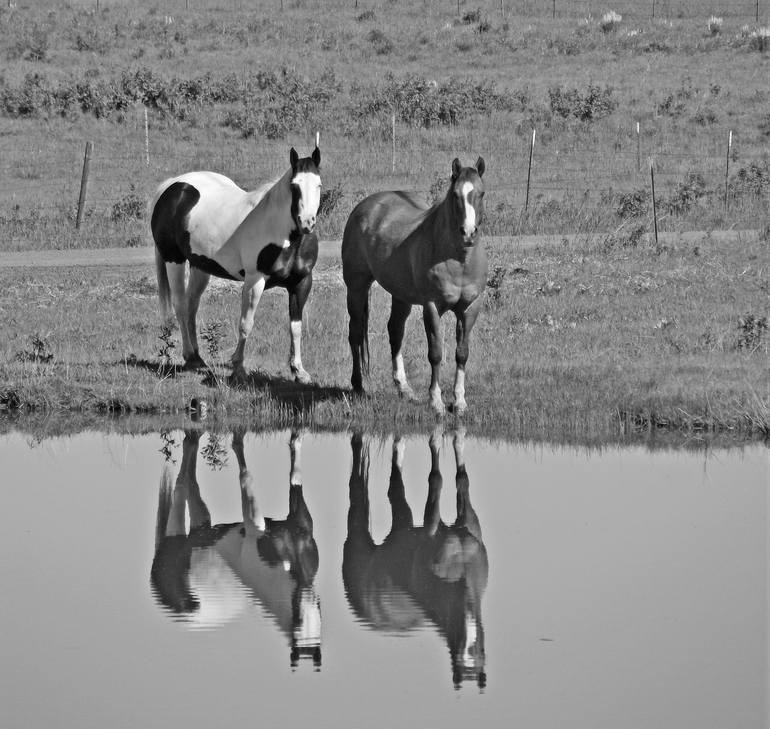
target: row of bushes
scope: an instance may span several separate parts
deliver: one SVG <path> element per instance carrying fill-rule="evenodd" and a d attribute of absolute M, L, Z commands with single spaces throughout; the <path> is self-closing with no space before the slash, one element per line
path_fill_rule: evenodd
<path fill-rule="evenodd" d="M 203 76 L 184 79 L 165 79 L 146 67 L 124 71 L 118 79 L 105 80 L 89 77 L 74 81 L 51 83 L 40 73 L 29 74 L 18 86 L 7 85 L 0 78 L 0 113 L 10 118 L 67 116 L 77 113 L 90 114 L 98 118 L 109 117 L 140 103 L 176 121 L 185 121 L 202 110 L 222 106 L 221 123 L 237 130 L 245 137 L 257 134 L 270 138 L 281 138 L 291 130 L 319 124 L 330 118 L 343 119 L 352 126 L 394 114 L 399 123 L 422 128 L 456 124 L 471 115 L 489 115 L 498 111 L 524 110 L 528 100 L 526 92 L 499 91 L 492 82 L 451 79 L 438 82 L 414 75 L 398 77 L 390 73 L 381 84 L 363 85 L 352 82 L 346 90 L 330 69 L 311 79 L 286 69 L 261 71 L 248 75 Z M 617 106 L 611 88 L 589 87 L 585 93 L 575 89 L 550 89 L 551 113 L 588 121 L 609 114 Z"/>
<path fill-rule="evenodd" d="M 700 205 L 712 205 L 713 197 L 724 195 L 724 188 L 720 186 L 715 188 L 708 185 L 704 176 L 697 172 L 690 172 L 676 185 L 669 195 L 656 201 L 659 212 L 675 216 L 684 216 Z M 735 200 L 743 198 L 760 198 L 770 202 L 770 159 L 749 163 L 731 176 L 727 188 L 728 200 Z M 651 194 L 649 188 L 640 188 L 629 192 L 617 193 L 611 191 L 606 194 L 603 202 L 614 208 L 621 219 L 631 219 L 649 214 L 651 209 Z"/>

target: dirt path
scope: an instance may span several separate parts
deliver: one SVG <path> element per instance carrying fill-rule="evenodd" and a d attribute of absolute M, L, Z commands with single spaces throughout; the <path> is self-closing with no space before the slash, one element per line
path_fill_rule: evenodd
<path fill-rule="evenodd" d="M 140 248 L 122 248 L 47 250 L 5 252 L 0 254 L 0 268 L 29 267 L 37 268 L 44 267 L 126 266 L 154 266 L 154 247 L 142 247 Z M 710 232 L 694 231 L 679 233 L 661 233 L 661 240 L 691 242 L 710 236 L 739 243 L 745 240 L 756 240 L 759 231 L 714 231 Z M 498 241 L 509 241 L 513 254 L 542 245 L 553 245 L 576 240 L 584 240 L 587 236 L 569 235 L 545 235 L 538 236 L 494 237 Z M 340 240 L 320 241 L 319 252 L 319 264 L 334 266 L 340 262 Z"/>

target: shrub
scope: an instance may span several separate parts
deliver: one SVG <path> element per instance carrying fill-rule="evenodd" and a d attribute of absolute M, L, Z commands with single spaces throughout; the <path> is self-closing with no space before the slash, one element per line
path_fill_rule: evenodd
<path fill-rule="evenodd" d="M 680 215 L 687 212 L 708 193 L 706 183 L 701 173 L 689 172 L 682 182 L 678 183 L 670 198 L 664 201 L 663 205 L 671 214 Z"/>
<path fill-rule="evenodd" d="M 636 218 L 647 214 L 649 207 L 649 191 L 645 188 L 641 188 L 627 193 L 621 193 L 618 197 L 616 210 L 619 217 L 625 219 Z"/>
<path fill-rule="evenodd" d="M 344 196 L 342 186 L 338 183 L 334 186 L 329 188 L 325 188 L 321 193 L 318 210 L 319 217 L 325 215 L 330 215 Z"/>
<path fill-rule="evenodd" d="M 734 197 L 739 196 L 750 196 L 759 197 L 770 195 L 770 158 L 760 162 L 752 162 L 746 167 L 740 168 L 731 179 L 729 185 L 730 191 Z"/>
<path fill-rule="evenodd" d="M 377 55 L 388 55 L 393 51 L 394 45 L 393 43 L 384 32 L 378 29 L 372 29 L 366 36 L 367 40 L 372 44 Z"/>
<path fill-rule="evenodd" d="M 736 344 L 736 349 L 747 349 L 753 351 L 759 348 L 762 343 L 763 338 L 767 333 L 769 320 L 767 316 L 759 316 L 749 313 L 739 318 L 738 322 L 739 332 Z"/>
<path fill-rule="evenodd" d="M 710 35 L 715 36 L 720 34 L 722 29 L 723 20 L 721 17 L 713 16 L 713 15 L 708 18 L 707 28 Z"/>
<path fill-rule="evenodd" d="M 559 86 L 548 89 L 549 100 L 552 113 L 556 114 L 564 118 L 573 117 L 584 121 L 588 121 L 601 118 L 611 113 L 617 107 L 617 102 L 613 97 L 613 91 L 611 87 L 600 88 L 594 85 L 590 85 L 584 94 L 576 89 L 563 89 Z"/>
<path fill-rule="evenodd" d="M 114 222 L 119 222 L 127 220 L 143 218 L 145 213 L 145 201 L 143 197 L 138 194 L 135 185 L 131 184 L 130 189 L 128 194 L 113 204 L 110 214 L 110 220 Z"/>

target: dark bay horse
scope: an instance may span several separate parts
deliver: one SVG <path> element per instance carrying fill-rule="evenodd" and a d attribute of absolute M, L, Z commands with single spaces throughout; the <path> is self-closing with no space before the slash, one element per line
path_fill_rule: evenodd
<path fill-rule="evenodd" d="M 443 482 L 439 466 L 440 434 L 430 437 L 431 467 L 422 527 L 414 526 L 412 512 L 406 500 L 402 474 L 403 446 L 398 438 L 394 442 L 388 498 L 391 506 L 392 526 L 383 542 L 376 546 L 370 533 L 369 508 L 369 447 L 359 433 L 351 437 L 353 461 L 349 485 L 348 531 L 343 553 L 343 579 L 349 603 L 357 616 L 375 629 L 392 632 L 407 632 L 429 620 L 436 625 L 447 641 L 451 659 L 453 683 L 458 688 L 464 680 L 474 680 L 481 688 L 486 684 L 484 632 L 481 611 L 481 600 L 487 584 L 488 562 L 479 522 L 470 500 L 469 483 L 463 455 L 463 434 L 461 430 L 455 434 L 457 516 L 454 524 L 448 525 L 440 517 L 439 502 Z"/>
<path fill-rule="evenodd" d="M 392 295 L 392 307 L 388 325 L 394 381 L 401 395 L 412 398 L 413 393 L 407 381 L 401 350 L 406 320 L 413 304 L 421 305 L 428 342 L 428 358 L 431 365 L 430 401 L 436 412 L 443 415 L 444 410 L 439 381 L 442 347 L 439 318 L 449 309 L 456 315 L 456 372 L 454 386 L 454 409 L 459 415 L 465 411 L 465 366 L 468 358 L 470 333 L 479 312 L 487 278 L 487 254 L 480 241 L 479 228 L 483 214 L 483 186 L 484 161 L 480 156 L 474 167 L 462 167 L 458 159 L 452 161 L 451 183 L 444 199 L 430 208 L 418 197 L 403 191 L 380 192 L 366 198 L 354 208 L 345 227 L 342 243 L 343 276 L 347 287 L 347 304 L 349 316 L 349 340 L 353 361 L 351 383 L 355 391 L 363 391 L 363 378 L 369 373 L 368 328 L 370 287 L 375 280 Z"/>
<path fill-rule="evenodd" d="M 318 551 L 313 535 L 313 521 L 303 497 L 300 463 L 300 439 L 293 433 L 290 442 L 291 464 L 289 483 L 289 513 L 285 519 L 275 520 L 264 516 L 259 510 L 254 493 L 253 479 L 246 465 L 242 432 L 233 431 L 232 448 L 238 462 L 242 512 L 242 522 L 212 525 L 210 513 L 201 496 L 197 473 L 200 433 L 190 429 L 184 436 L 182 461 L 177 477 L 167 466 L 161 479 L 157 524 L 155 553 L 151 571 L 151 583 L 157 602 L 176 619 L 194 628 L 215 628 L 233 620 L 256 601 L 273 618 L 290 643 L 290 663 L 295 666 L 301 657 L 310 657 L 317 667 L 321 661 L 321 623 L 320 602 L 313 583 L 319 565 Z M 189 516 L 189 530 L 186 525 L 186 512 Z"/>
<path fill-rule="evenodd" d="M 243 282 L 238 342 L 232 357 L 233 375 L 241 380 L 246 376 L 243 367 L 245 343 L 253 327 L 256 308 L 264 290 L 277 286 L 286 288 L 289 295 L 290 334 L 290 368 L 298 382 L 310 382 L 301 360 L 302 312 L 312 286 L 312 271 L 318 255 L 318 240 L 314 230 L 320 198 L 320 152 L 317 139 L 312 156 L 300 159 L 293 147 L 289 155 L 290 168 L 279 179 L 247 193 L 224 175 L 205 171 L 191 172 L 165 181 L 160 185 L 152 202 L 151 226 L 156 248 L 156 267 L 162 316 L 167 319 L 172 303 L 179 323 L 186 370 L 207 367 L 199 353 L 196 318 L 200 299 L 212 275 Z"/>

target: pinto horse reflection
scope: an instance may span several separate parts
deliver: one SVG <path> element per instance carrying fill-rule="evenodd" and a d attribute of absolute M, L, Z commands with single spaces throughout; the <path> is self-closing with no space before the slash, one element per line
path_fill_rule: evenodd
<path fill-rule="evenodd" d="M 196 471 L 200 434 L 193 430 L 185 432 L 181 467 L 175 482 L 168 468 L 161 479 L 158 513 L 155 554 L 151 572 L 151 582 L 157 601 L 178 620 L 196 628 L 210 628 L 225 624 L 244 611 L 255 601 L 272 617 L 289 640 L 291 647 L 290 662 L 295 667 L 301 657 L 311 657 L 316 667 L 321 663 L 320 603 L 313 584 L 319 560 L 313 533 L 313 521 L 303 497 L 301 474 L 299 466 L 300 439 L 293 433 L 290 441 L 291 461 L 288 516 L 282 520 L 267 519 L 260 512 L 253 492 L 253 480 L 245 462 L 242 432 L 233 432 L 232 447 L 238 462 L 243 521 L 236 523 L 212 525 L 209 511 L 201 496 Z M 186 509 L 189 513 L 189 532 L 185 527 Z"/>
<path fill-rule="evenodd" d="M 379 546 L 375 544 L 370 533 L 368 483 L 369 451 L 360 434 L 354 434 L 351 440 L 353 462 L 349 488 L 348 532 L 343 555 L 343 579 L 349 603 L 358 616 L 376 630 L 403 632 L 419 626 L 427 618 L 435 624 L 447 640 L 451 659 L 453 682 L 457 689 L 466 680 L 475 680 L 480 688 L 486 685 L 484 635 L 481 613 L 481 599 L 487 583 L 488 563 L 478 518 L 471 504 L 469 493 L 469 480 L 463 459 L 463 433 L 454 435 L 456 466 L 457 519 L 449 526 L 440 517 L 439 500 L 443 481 L 439 466 L 440 434 L 430 437 L 431 467 L 422 528 L 414 526 L 411 509 L 406 501 L 402 474 L 403 444 L 398 437 L 394 443 L 388 498 L 391 506 L 392 524 L 389 534 Z"/>

